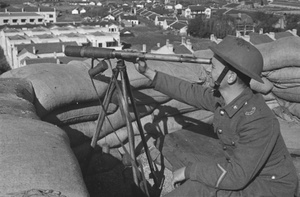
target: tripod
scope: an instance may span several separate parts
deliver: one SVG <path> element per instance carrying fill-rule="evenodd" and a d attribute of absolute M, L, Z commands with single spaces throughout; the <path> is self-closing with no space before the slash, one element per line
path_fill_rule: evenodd
<path fill-rule="evenodd" d="M 151 177 L 153 178 L 154 184 L 159 190 L 161 186 L 162 179 L 159 180 L 155 171 L 157 168 L 152 160 L 150 155 L 148 146 L 144 134 L 143 129 L 135 103 L 126 69 L 125 61 L 122 59 L 118 59 L 116 66 L 113 70 L 110 82 L 106 91 L 106 93 L 102 104 L 103 110 L 99 113 L 97 126 L 91 142 L 91 148 L 95 149 L 100 132 L 103 125 L 106 114 L 107 109 L 115 90 L 117 91 L 118 102 L 123 116 L 125 119 L 127 129 L 129 148 L 129 152 L 128 152 L 132 166 L 133 177 L 135 185 L 141 189 L 145 193 L 149 196 L 149 194 L 146 183 L 146 180 L 143 173 L 143 169 L 141 169 L 142 173 L 139 172 L 135 153 L 134 135 L 131 118 L 129 113 L 128 102 L 129 98 L 136 120 L 143 147 L 146 155 L 151 173 Z M 91 78 L 107 69 L 102 66 L 98 66 L 89 70 Z M 120 87 L 117 79 L 120 74 L 121 82 L 121 87 Z M 122 145 L 125 151 L 127 149 Z M 142 178 L 142 181 L 139 180 Z M 141 165 L 141 163 L 138 164 Z"/>

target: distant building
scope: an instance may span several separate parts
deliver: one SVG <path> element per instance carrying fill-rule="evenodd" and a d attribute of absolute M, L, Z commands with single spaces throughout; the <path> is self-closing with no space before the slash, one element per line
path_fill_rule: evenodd
<path fill-rule="evenodd" d="M 203 6 L 196 5 L 192 5 L 190 6 L 186 9 L 183 12 L 183 16 L 187 18 L 194 18 L 201 15 L 207 17 L 205 18 L 210 18 L 211 16 L 211 10 L 210 8 L 206 8 Z"/>
<path fill-rule="evenodd" d="M 14 23 L 10 24 L 9 22 L 5 24 L 11 25 L 28 23 L 29 24 L 36 24 L 37 22 L 41 22 L 40 17 L 41 15 L 42 17 L 42 22 L 45 23 L 56 23 L 56 16 L 57 16 L 55 8 L 43 7 L 35 7 L 25 6 L 21 8 L 10 7 L 1 9 L 0 8 L 0 13 L 1 15 L 6 17 L 7 18 L 2 20 L 11 21 Z M 38 18 L 38 21 L 34 20 Z"/>
<path fill-rule="evenodd" d="M 2 47 L 7 60 L 12 68 L 17 68 L 25 65 L 29 62 L 28 59 L 63 57 L 64 56 L 64 48 L 67 44 L 65 43 L 72 43 L 71 45 L 100 47 L 107 48 L 112 48 L 117 50 L 121 50 L 122 46 L 120 42 L 120 35 L 118 26 L 114 24 L 107 24 L 104 26 L 91 26 L 85 25 L 77 26 L 67 25 L 63 26 L 53 25 L 49 27 L 39 27 L 22 29 L 22 25 L 20 28 L 12 28 L 4 27 L 0 32 L 0 46 Z"/>
<path fill-rule="evenodd" d="M 32 24 L 42 24 L 46 21 L 44 19 L 45 17 L 39 14 L 33 13 L 0 13 L 0 25 L 15 25 Z"/>
<path fill-rule="evenodd" d="M 139 21 L 136 15 L 122 15 L 120 16 L 119 17 L 119 21 L 120 23 L 124 23 L 125 25 L 125 27 L 132 27 L 139 24 Z"/>

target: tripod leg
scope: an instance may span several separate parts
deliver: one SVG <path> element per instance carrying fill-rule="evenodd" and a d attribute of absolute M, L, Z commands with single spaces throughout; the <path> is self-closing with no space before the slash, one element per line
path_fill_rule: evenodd
<path fill-rule="evenodd" d="M 103 109 L 100 113 L 98 117 L 96 131 L 93 136 L 91 143 L 91 147 L 94 149 L 96 146 L 97 141 L 99 137 L 102 126 L 103 126 L 104 120 L 109 103 L 112 97 L 114 91 L 116 87 L 117 79 L 119 72 L 118 70 L 113 70 L 113 75 L 110 82 L 107 90 L 106 93 L 103 103 Z"/>
<path fill-rule="evenodd" d="M 139 115 L 134 99 L 133 95 L 131 90 L 130 83 L 126 70 L 124 72 L 124 79 L 126 86 L 129 98 L 130 98 L 131 104 L 133 108 L 134 115 L 135 115 L 138 128 L 141 138 L 144 149 L 147 159 L 151 173 L 152 177 L 153 175 L 153 180 L 156 187 L 159 189 L 163 186 L 162 185 L 163 177 L 160 181 L 155 172 L 157 169 L 157 168 L 152 160 L 151 156 L 150 155 L 149 150 L 145 137 L 142 125 L 140 119 Z M 153 168 L 156 167 L 156 169 Z M 161 184 L 160 182 L 161 180 Z"/>
<path fill-rule="evenodd" d="M 122 88 L 119 88 L 117 85 L 118 92 L 118 96 L 121 109 L 122 112 L 126 122 L 128 136 L 130 155 L 132 159 L 135 163 L 136 164 L 135 148 L 134 137 L 133 129 L 130 117 L 128 106 L 128 100 L 127 91 L 124 79 L 124 70 L 125 68 L 124 61 L 122 60 L 118 62 L 118 68 L 120 73 L 121 79 Z M 133 175 L 134 181 L 137 186 L 139 186 L 138 174 L 137 170 L 139 170 L 133 166 L 132 165 Z"/>

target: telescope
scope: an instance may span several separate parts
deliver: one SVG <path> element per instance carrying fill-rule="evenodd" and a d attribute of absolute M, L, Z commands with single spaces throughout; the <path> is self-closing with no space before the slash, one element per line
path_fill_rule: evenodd
<path fill-rule="evenodd" d="M 211 59 L 209 58 L 198 58 L 191 55 L 187 55 L 165 54 L 158 54 L 142 52 L 135 52 L 131 51 L 119 50 L 104 48 L 85 46 L 72 46 L 70 45 L 65 47 L 65 54 L 66 56 L 77 57 L 98 58 L 109 59 L 115 59 L 113 58 L 128 60 L 136 60 L 137 58 L 141 60 L 154 60 L 161 61 L 182 62 L 192 63 L 207 64 L 211 64 Z"/>

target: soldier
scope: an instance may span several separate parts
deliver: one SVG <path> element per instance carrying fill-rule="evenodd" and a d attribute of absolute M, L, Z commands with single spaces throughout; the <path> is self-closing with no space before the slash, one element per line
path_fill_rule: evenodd
<path fill-rule="evenodd" d="M 292 197 L 296 196 L 298 181 L 297 174 L 290 155 L 280 132 L 280 126 L 277 119 L 265 102 L 262 96 L 250 89 L 250 79 L 263 83 L 260 77 L 263 66 L 263 58 L 259 50 L 243 39 L 227 35 L 218 45 L 210 48 L 214 53 L 212 60 L 211 80 L 210 87 L 206 87 L 188 82 L 166 74 L 152 70 L 147 66 L 146 62 L 139 61 L 135 64 L 138 71 L 150 79 L 155 89 L 174 98 L 200 108 L 214 112 L 213 126 L 223 147 L 223 157 L 217 159 L 213 158 L 190 164 L 173 172 L 173 184 L 183 183 L 165 196 L 186 196 L 190 197 L 197 196 L 205 197 L 214 196 L 237 196 Z"/>

